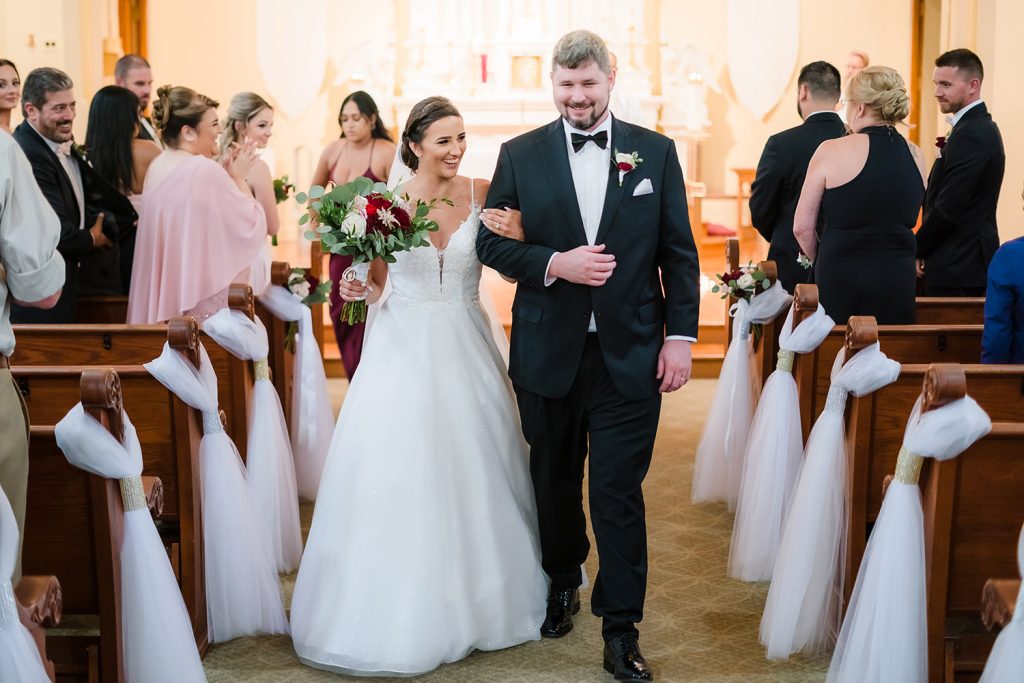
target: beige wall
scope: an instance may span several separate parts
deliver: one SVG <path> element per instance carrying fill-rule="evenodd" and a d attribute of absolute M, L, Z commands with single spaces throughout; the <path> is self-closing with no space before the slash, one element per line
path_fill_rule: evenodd
<path fill-rule="evenodd" d="M 726 64 L 726 2 L 708 2 L 704 0 L 662 0 L 662 31 L 674 47 L 692 43 L 708 50 L 723 90 L 721 96 L 709 92 L 709 107 L 711 120 L 710 137 L 703 151 L 705 181 L 710 192 L 735 192 L 735 176 L 730 169 L 734 167 L 755 167 L 765 141 L 769 135 L 801 123 L 796 108 L 796 80 L 800 66 L 811 61 L 827 60 L 844 72 L 848 51 L 856 48 L 869 53 L 872 63 L 893 66 L 908 78 L 911 61 L 911 5 L 908 1 L 866 0 L 859 2 L 838 2 L 802 1 L 798 59 L 786 92 L 774 110 L 764 119 L 757 118 L 737 102 L 729 80 Z"/>
<path fill-rule="evenodd" d="M 1024 127 L 1020 126 L 1024 118 L 1024 80 L 1021 75 L 1021 67 L 1024 63 L 1024 42 L 1019 35 L 1024 23 L 1024 3 L 1019 0 L 978 0 L 977 34 L 977 50 L 985 66 L 985 79 L 982 90 L 983 97 L 1000 129 L 1007 157 L 1005 176 L 998 209 L 998 222 L 1001 238 L 1005 240 L 1024 235 L 1024 212 L 1022 208 L 1021 192 L 1024 185 Z"/>

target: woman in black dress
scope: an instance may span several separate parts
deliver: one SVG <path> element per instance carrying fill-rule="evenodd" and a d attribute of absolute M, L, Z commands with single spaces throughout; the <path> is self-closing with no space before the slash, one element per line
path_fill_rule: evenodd
<path fill-rule="evenodd" d="M 915 322 L 916 246 L 913 232 L 924 195 L 924 166 L 919 151 L 896 130 L 895 124 L 907 117 L 909 102 L 904 81 L 894 69 L 882 66 L 866 68 L 849 81 L 846 99 L 846 115 L 852 135 L 822 143 L 811 160 L 795 216 L 794 233 L 804 253 L 813 260 L 821 304 L 838 325 L 844 325 L 851 315 L 873 315 L 880 324 L 911 324 Z M 819 211 L 825 216 L 821 236 L 814 233 Z"/>

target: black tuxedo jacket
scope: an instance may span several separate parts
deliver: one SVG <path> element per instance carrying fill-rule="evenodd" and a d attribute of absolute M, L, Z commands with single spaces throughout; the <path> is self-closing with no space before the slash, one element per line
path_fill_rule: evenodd
<path fill-rule="evenodd" d="M 85 229 L 79 229 L 80 217 L 78 203 L 71 182 L 57 156 L 27 122 L 22 122 L 12 134 L 31 164 L 37 184 L 60 220 L 61 230 L 58 250 L 65 260 L 66 278 L 61 297 L 56 306 L 48 310 L 12 307 L 11 321 L 23 323 L 74 323 L 79 293 L 95 293 L 116 294 L 123 293 L 117 248 L 121 224 L 126 224 L 126 230 L 134 230 L 137 216 L 129 201 L 95 173 L 92 167 L 75 152 L 71 153 L 81 171 L 85 204 Z M 89 229 L 101 211 L 105 213 L 104 232 L 114 244 L 114 248 L 94 250 Z"/>
<path fill-rule="evenodd" d="M 930 173 L 923 206 L 923 220 L 916 237 L 918 257 L 925 260 L 925 287 L 963 288 L 986 286 L 988 265 L 1000 244 L 995 213 L 1004 173 L 1005 157 L 1001 134 L 983 102 L 967 111 L 950 133 L 940 157 L 936 159 Z"/>
<path fill-rule="evenodd" d="M 768 139 L 758 165 L 749 200 L 749 207 L 753 225 L 769 243 L 768 259 L 776 261 L 780 280 L 785 288 L 792 293 L 796 284 L 812 282 L 814 272 L 796 264 L 800 249 L 793 233 L 794 216 L 811 157 L 823 141 L 844 136 L 845 126 L 837 114 L 830 112 L 813 114 L 800 125 L 774 135 Z M 819 213 L 818 233 L 821 233 L 823 219 Z"/>
<path fill-rule="evenodd" d="M 666 334 L 697 337 L 699 290 L 698 258 L 688 218 L 683 177 L 674 143 L 667 137 L 613 118 L 611 140 L 613 150 L 638 153 L 644 161 L 619 184 L 618 171 L 610 164 L 604 205 L 596 240 L 616 257 L 616 269 L 601 288 L 578 285 L 560 279 L 545 288 L 545 274 L 551 255 L 588 244 L 570 169 L 562 119 L 503 143 L 485 206 L 519 208 L 526 240 L 520 242 L 495 235 L 480 224 L 476 247 L 481 262 L 516 280 L 509 373 L 516 386 L 551 399 L 567 395 L 580 363 L 593 311 L 605 363 L 618 392 L 635 401 L 658 393 L 657 360 Z M 634 191 L 645 178 L 653 184 L 652 193 L 634 196 Z"/>

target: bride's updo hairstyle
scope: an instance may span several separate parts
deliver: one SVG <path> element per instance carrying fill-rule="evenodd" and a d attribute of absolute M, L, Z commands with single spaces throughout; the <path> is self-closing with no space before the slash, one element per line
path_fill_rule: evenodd
<path fill-rule="evenodd" d="M 176 147 L 183 127 L 188 126 L 196 129 L 205 113 L 210 109 L 215 109 L 219 106 L 218 102 L 187 87 L 164 85 L 157 90 L 157 97 L 153 107 L 154 124 L 164 144 L 171 147 Z"/>
<path fill-rule="evenodd" d="M 904 80 L 894 68 L 883 66 L 872 66 L 864 69 L 854 76 L 848 84 L 847 100 L 865 105 L 876 113 L 885 123 L 894 124 L 903 120 L 908 116 L 910 103 Z"/>
<path fill-rule="evenodd" d="M 233 97 L 229 104 L 227 116 L 222 125 L 222 132 L 219 142 L 220 156 L 223 156 L 233 143 L 241 141 L 241 134 L 237 127 L 245 128 L 264 109 L 274 110 L 260 95 L 252 92 L 240 92 Z"/>
<path fill-rule="evenodd" d="M 428 128 L 436 121 L 453 116 L 461 118 L 461 114 L 451 101 L 441 96 L 432 96 L 418 102 L 411 110 L 402 134 L 400 151 L 402 160 L 414 173 L 418 168 L 419 159 L 411 148 L 411 143 L 421 144 Z"/>

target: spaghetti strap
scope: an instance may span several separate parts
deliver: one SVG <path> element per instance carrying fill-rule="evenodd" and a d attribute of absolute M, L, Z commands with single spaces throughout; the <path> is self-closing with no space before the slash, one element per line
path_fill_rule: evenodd
<path fill-rule="evenodd" d="M 471 207 L 471 211 L 474 210 L 476 204 L 475 199 L 475 183 L 474 178 L 470 177 L 471 202 L 470 203 Z"/>

